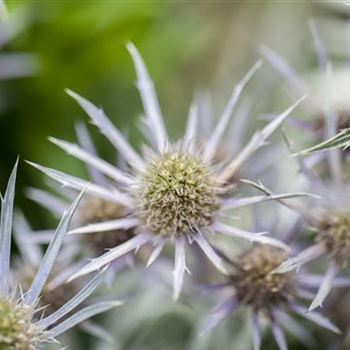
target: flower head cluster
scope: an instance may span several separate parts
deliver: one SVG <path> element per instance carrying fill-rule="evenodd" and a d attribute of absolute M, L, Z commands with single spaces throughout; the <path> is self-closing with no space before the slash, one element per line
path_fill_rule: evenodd
<path fill-rule="evenodd" d="M 342 187 L 342 193 L 338 192 L 333 187 L 333 192 L 329 193 L 327 189 L 332 188 L 326 183 L 318 183 L 323 185 L 318 192 L 322 197 L 313 203 L 313 210 L 309 210 L 305 207 L 296 208 L 304 221 L 311 226 L 315 233 L 315 243 L 303 250 L 293 257 L 285 260 L 275 271 L 277 273 L 284 273 L 300 267 L 307 263 L 323 257 L 327 257 L 328 267 L 317 294 L 310 306 L 309 310 L 313 310 L 322 305 L 334 285 L 335 280 L 340 271 L 343 267 L 348 268 L 350 254 L 349 217 L 348 212 L 344 210 L 344 201 L 348 200 L 347 189 Z"/>
<path fill-rule="evenodd" d="M 142 131 L 145 142 L 138 151 L 100 108 L 71 90 L 66 91 L 87 114 L 90 121 L 114 147 L 120 159 L 115 165 L 100 158 L 85 123 L 76 124 L 77 144 L 50 137 L 51 142 L 86 165 L 90 179 L 85 179 L 34 163 L 29 163 L 55 181 L 49 183 L 55 193 L 32 188 L 27 191 L 29 197 L 54 213 L 61 220 L 56 230 L 34 232 L 22 214 L 13 212 L 17 162 L 10 177 L 5 195 L 1 196 L 0 239 L 0 350 L 40 350 L 74 326 L 106 340 L 111 336 L 97 324 L 86 321 L 91 317 L 120 305 L 120 301 L 108 301 L 91 304 L 85 301 L 99 286 L 107 270 L 112 274 L 134 259 L 134 253 L 145 247 L 147 267 L 154 263 L 169 245 L 174 253 L 173 282 L 173 299 L 177 301 L 183 288 L 186 271 L 190 272 L 187 261 L 200 264 L 205 256 L 220 273 L 223 282 L 211 287 L 220 301 L 217 308 L 201 323 L 200 334 L 204 335 L 242 307 L 250 312 L 254 350 L 261 348 L 263 330 L 262 319 L 266 320 L 279 349 L 287 350 L 286 330 L 310 348 L 315 345 L 315 341 L 292 316 L 305 319 L 339 335 L 340 330 L 327 318 L 314 310 L 322 305 L 333 287 L 349 287 L 350 278 L 338 276 L 342 269 L 348 269 L 350 261 L 350 236 L 349 185 L 343 167 L 348 155 L 338 149 L 304 158 L 296 154 L 301 173 L 313 195 L 303 192 L 275 194 L 261 183 L 252 179 L 259 170 L 258 162 L 266 168 L 275 160 L 272 154 L 258 160 L 253 157 L 305 98 L 301 98 L 258 130 L 244 145 L 243 136 L 249 113 L 236 110 L 247 85 L 263 64 L 259 60 L 238 82 L 218 119 L 202 114 L 201 102 L 197 99 L 191 104 L 183 136 L 178 140 L 173 140 L 168 133 L 153 83 L 142 57 L 131 42 L 127 47 L 135 66 L 137 85 L 144 111 Z M 285 60 L 267 47 L 262 47 L 262 54 L 288 82 L 296 98 L 309 92 L 309 99 L 302 106 L 313 117 L 313 121 L 305 122 L 291 118 L 291 122 L 321 140 L 323 146 L 328 139 L 335 144 L 334 134 L 350 126 L 350 109 L 339 106 L 330 98 L 311 92 L 312 88 Z M 289 229 L 275 237 L 267 236 L 267 218 L 259 225 L 257 204 L 273 200 L 296 213 L 295 218 L 288 216 Z M 36 70 L 30 56 L 0 54 L 0 80 L 31 74 Z M 332 90 L 332 69 L 314 21 L 309 22 L 322 73 L 326 76 L 327 94 Z M 16 20 L 8 18 L 4 3 L 0 0 L 0 48 L 6 45 L 21 29 Z M 233 256 L 214 243 L 217 234 L 250 242 L 248 249 Z M 254 233 L 233 225 L 236 209 L 253 205 Z M 322 258 L 328 266 L 323 276 L 308 273 L 303 265 Z M 10 270 L 12 224 L 22 262 Z M 263 194 L 240 198 L 241 186 L 249 185 Z M 306 227 L 315 233 L 312 245 L 297 234 L 306 232 Z M 294 197 L 308 197 L 308 206 L 288 202 Z M 255 172 L 249 173 L 245 165 L 253 159 Z M 85 246 L 95 255 L 87 264 Z M 85 284 L 80 277 L 95 273 Z M 202 123 L 212 123 L 210 128 L 203 128 Z M 187 259 L 194 250 L 196 259 Z M 48 244 L 46 251 L 42 250 L 41 243 Z M 67 235 L 68 244 L 62 244 Z M 292 248 L 297 251 L 291 256 Z"/>
<path fill-rule="evenodd" d="M 322 305 L 335 283 L 336 278 L 342 268 L 348 268 L 350 253 L 350 225 L 348 208 L 350 196 L 349 198 L 348 182 L 345 174 L 346 158 L 342 149 L 336 148 L 325 152 L 308 155 L 305 159 L 298 159 L 302 171 L 313 193 L 319 194 L 320 198 L 312 202 L 310 207 L 297 207 L 291 208 L 298 212 L 303 220 L 316 232 L 314 244 L 301 251 L 295 256 L 288 259 L 277 268 L 275 272 L 280 273 L 288 272 L 305 264 L 320 258 L 326 258 L 328 267 L 316 296 L 310 306 L 309 310 L 313 310 Z M 315 93 L 305 108 L 313 117 L 312 121 L 322 127 L 322 132 L 308 123 L 302 123 L 295 121 L 297 125 L 312 131 L 317 131 L 316 136 L 323 141 L 333 137 L 343 128 L 348 126 L 349 120 L 347 111 L 339 108 L 332 100 L 334 96 L 331 85 L 327 90 L 331 93 L 321 100 Z M 280 56 L 268 48 L 263 48 L 262 51 L 264 55 L 278 72 L 287 80 L 291 89 L 295 92 L 311 90 L 302 77 Z M 326 82 L 330 83 L 337 75 L 331 71 L 332 65 L 328 57 L 326 48 L 321 39 L 314 21 L 310 21 L 310 27 L 320 65 L 320 73 L 326 77 Z M 315 168 L 325 161 L 326 179 L 322 179 Z"/>
<path fill-rule="evenodd" d="M 281 274 L 274 272 L 287 257 L 286 252 L 277 247 L 265 246 L 255 246 L 232 260 L 226 258 L 231 263 L 231 271 L 225 282 L 219 285 L 219 289 L 228 296 L 225 301 L 220 303 L 201 325 L 200 334 L 203 335 L 210 331 L 225 319 L 233 314 L 240 308 L 248 308 L 251 312 L 252 333 L 254 346 L 256 350 L 260 349 L 262 340 L 262 318 L 268 319 L 276 343 L 281 350 L 287 349 L 287 342 L 282 328 L 292 334 L 308 347 L 314 347 L 315 341 L 311 335 L 307 335 L 298 324 L 290 315 L 291 314 L 304 318 L 326 329 L 339 334 L 338 328 L 322 315 L 314 311 L 308 312 L 303 306 L 304 299 L 308 300 L 317 285 L 319 277 L 291 271 Z"/>
<path fill-rule="evenodd" d="M 108 179 L 104 182 L 89 182 L 53 169 L 34 164 L 34 166 L 65 186 L 77 190 L 84 188 L 89 196 L 112 202 L 122 206 L 124 215 L 118 218 L 110 220 L 106 217 L 104 221 L 93 223 L 73 229 L 69 234 L 78 234 L 89 235 L 101 232 L 120 230 L 130 230 L 134 233 L 125 242 L 114 247 L 100 257 L 93 260 L 72 277 L 75 278 L 92 272 L 110 264 L 120 257 L 149 243 L 155 247 L 149 258 L 148 265 L 155 261 L 169 241 L 175 244 L 174 299 L 178 298 L 182 288 L 186 266 L 186 244 L 196 244 L 221 272 L 228 273 L 225 264 L 208 241 L 207 235 L 213 232 L 288 249 L 285 244 L 257 233 L 248 232 L 231 226 L 225 223 L 225 214 L 229 210 L 275 198 L 268 195 L 243 198 L 236 198 L 229 182 L 250 156 L 265 143 L 267 139 L 279 126 L 301 101 L 296 102 L 261 130 L 256 132 L 251 139 L 235 157 L 229 157 L 219 163 L 214 160 L 226 128 L 245 86 L 262 63 L 255 64 L 234 89 L 232 95 L 207 141 L 199 143 L 197 132 L 199 122 L 198 108 L 194 103 L 191 107 L 184 137 L 176 142 L 172 142 L 168 136 L 160 110 L 154 87 L 142 58 L 134 46 L 129 43 L 128 48 L 134 61 L 138 80 L 137 84 L 145 112 L 145 122 L 150 142 L 143 156 L 137 153 L 118 129 L 111 123 L 102 110 L 72 91 L 67 91 L 86 112 L 91 120 L 116 148 L 129 165 L 125 168 L 117 167 L 99 158 L 90 148 L 51 138 L 52 142 L 79 159 Z"/>

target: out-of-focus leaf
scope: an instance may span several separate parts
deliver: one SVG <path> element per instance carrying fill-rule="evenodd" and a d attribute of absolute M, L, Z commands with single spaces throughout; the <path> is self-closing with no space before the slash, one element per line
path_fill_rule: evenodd
<path fill-rule="evenodd" d="M 341 148 L 345 149 L 349 147 L 350 145 L 350 128 L 346 128 L 339 133 L 333 137 L 309 148 L 293 154 L 294 156 L 303 155 L 308 155 L 312 153 L 323 151 L 336 148 Z"/>

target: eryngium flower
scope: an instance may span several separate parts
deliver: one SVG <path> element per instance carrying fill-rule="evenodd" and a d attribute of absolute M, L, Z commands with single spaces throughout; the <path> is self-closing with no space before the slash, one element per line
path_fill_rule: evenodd
<path fill-rule="evenodd" d="M 315 243 L 304 249 L 296 255 L 283 262 L 275 271 L 275 273 L 283 273 L 288 272 L 300 267 L 305 264 L 325 256 L 328 266 L 317 294 L 311 304 L 309 310 L 313 310 L 322 305 L 335 283 L 336 278 L 342 268 L 348 268 L 350 260 L 350 228 L 349 211 L 346 209 L 350 199 L 348 184 L 342 181 L 334 174 L 330 180 L 324 181 L 318 176 L 314 170 L 308 167 L 300 159 L 300 164 L 313 192 L 319 195 L 318 199 L 307 206 L 294 206 L 286 205 L 291 209 L 299 213 L 301 218 L 316 233 L 315 238 Z M 327 163 L 332 167 L 333 163 Z"/>
<path fill-rule="evenodd" d="M 6 298 L 0 297 L 0 341 L 1 349 L 8 350 L 16 349 L 31 350 L 36 350 L 40 344 L 46 341 L 49 337 L 48 333 L 42 328 L 36 325 L 32 322 L 35 312 L 35 308 L 25 304 L 12 298 Z"/>
<path fill-rule="evenodd" d="M 318 292 L 309 309 L 313 310 L 322 305 L 324 301 L 334 285 L 334 281 L 343 267 L 348 268 L 350 260 L 350 229 L 349 212 L 344 209 L 345 207 L 341 205 L 341 198 L 348 200 L 350 196 L 346 195 L 346 189 L 343 187 L 337 189 L 328 185 L 327 191 L 332 190 L 323 200 L 319 200 L 317 205 L 314 205 L 312 212 L 305 208 L 299 208 L 303 217 L 316 233 L 315 239 L 315 243 L 300 252 L 295 256 L 284 261 L 275 271 L 275 273 L 284 273 L 300 267 L 305 264 L 320 258 L 321 257 L 326 257 L 328 266 Z M 342 192 L 337 192 L 342 189 Z"/>
<path fill-rule="evenodd" d="M 28 291 L 24 292 L 20 286 L 11 280 L 10 273 L 11 234 L 17 162 L 9 179 L 6 192 L 2 199 L 0 233 L 0 348 L 4 350 L 34 350 L 41 349 L 46 343 L 55 341 L 55 338 L 77 324 L 96 314 L 106 311 L 120 304 L 120 302 L 103 302 L 84 308 L 62 321 L 65 316 L 71 312 L 93 292 L 100 282 L 102 273 L 96 275 L 73 297 L 56 311 L 48 316 L 40 317 L 40 310 L 37 306 L 39 302 L 41 293 L 53 267 L 61 246 L 71 218 L 82 194 L 78 197 L 66 211 L 44 256 Z"/>
<path fill-rule="evenodd" d="M 334 280 L 341 268 L 348 265 L 350 256 L 350 223 L 348 219 L 349 214 L 347 209 L 349 201 L 347 178 L 347 173 L 344 169 L 345 163 L 342 158 L 344 154 L 341 149 L 331 149 L 326 152 L 311 155 L 307 158 L 299 160 L 301 168 L 314 192 L 322 196 L 324 200 L 318 201 L 309 207 L 297 210 L 310 226 L 314 228 L 317 233 L 316 237 L 317 243 L 306 249 L 284 263 L 275 271 L 279 272 L 288 271 L 323 256 L 328 256 L 328 268 L 318 293 L 311 305 L 310 311 L 321 305 L 331 290 Z M 339 130 L 350 125 L 349 112 L 342 102 L 340 107 L 338 103 L 339 94 L 334 94 L 333 90 L 339 87 L 333 82 L 344 76 L 344 72 L 337 75 L 332 70 L 332 65 L 325 46 L 322 41 L 314 21 L 310 21 L 310 28 L 316 52 L 318 56 L 320 75 L 326 78 L 325 90 L 321 96 L 316 92 L 317 88 L 313 89 L 301 75 L 297 73 L 289 63 L 276 53 L 267 47 L 262 47 L 262 53 L 272 65 L 287 81 L 291 91 L 296 94 L 309 92 L 310 98 L 304 106 L 313 119 L 308 124 L 297 120 L 293 121 L 299 126 L 316 134 L 321 142 L 334 137 Z M 329 181 L 322 181 L 313 168 L 325 160 L 327 172 L 330 176 Z M 348 101 L 347 97 L 344 101 Z"/>
<path fill-rule="evenodd" d="M 57 311 L 71 300 L 86 284 L 86 279 L 78 279 L 66 284 L 66 279 L 80 268 L 82 263 L 77 263 L 76 247 L 69 242 L 63 246 L 48 279 L 41 292 L 38 307 L 42 308 L 41 317 L 50 315 Z M 23 291 L 29 289 L 44 256 L 43 250 L 41 246 L 43 243 L 48 244 L 53 237 L 55 233 L 43 234 L 39 231 L 33 231 L 29 223 L 21 212 L 17 210 L 14 215 L 13 226 L 14 236 L 20 257 L 16 260 L 12 270 L 13 278 L 20 285 Z M 80 323 L 77 327 L 81 330 L 95 337 L 101 338 L 103 341 L 114 342 L 114 338 L 111 334 L 98 324 L 89 319 Z M 74 313 L 91 304 L 88 300 L 84 300 L 74 310 L 62 317 L 62 321 L 66 319 Z M 104 277 L 107 277 L 105 272 Z"/>
<path fill-rule="evenodd" d="M 269 199 L 269 196 L 259 196 L 252 198 L 234 198 L 227 183 L 236 173 L 244 162 L 258 149 L 263 146 L 267 139 L 302 100 L 298 101 L 278 116 L 263 129 L 255 133 L 252 138 L 237 156 L 220 163 L 215 163 L 215 155 L 235 107 L 246 84 L 260 66 L 261 62 L 256 63 L 234 89 L 221 117 L 206 143 L 199 146 L 197 142 L 198 110 L 194 104 L 191 107 L 184 137 L 178 142 L 171 142 L 166 131 L 153 84 L 141 56 L 133 45 L 129 43 L 128 48 L 135 64 L 138 80 L 137 84 L 145 112 L 145 123 L 150 144 L 142 157 L 135 151 L 118 129 L 111 123 L 102 110 L 72 91 L 67 91 L 86 112 L 94 123 L 125 159 L 131 167 L 124 171 L 108 163 L 74 144 L 55 139 L 50 139 L 58 146 L 102 172 L 114 181 L 106 185 L 90 184 L 86 181 L 49 168 L 33 164 L 39 169 L 65 186 L 77 189 L 85 188 L 88 194 L 120 204 L 126 208 L 124 217 L 87 226 L 72 230 L 73 234 L 86 234 L 124 228 L 135 228 L 135 236 L 86 265 L 75 277 L 87 274 L 109 264 L 119 257 L 148 243 L 155 245 L 148 264 L 152 263 L 159 255 L 167 242 L 173 242 L 175 246 L 174 299 L 177 299 L 181 290 L 186 269 L 185 256 L 186 243 L 196 243 L 220 271 L 226 272 L 225 265 L 209 244 L 206 237 L 208 233 L 215 232 L 252 241 L 275 245 L 286 248 L 284 244 L 273 239 L 239 229 L 223 223 L 223 217 L 227 210 Z"/>
<path fill-rule="evenodd" d="M 275 247 L 263 245 L 265 246 L 256 246 L 231 261 L 231 271 L 226 279 L 226 283 L 220 284 L 214 288 L 228 292 L 229 298 L 218 306 L 202 325 L 200 332 L 201 336 L 210 331 L 226 318 L 232 314 L 240 307 L 249 308 L 252 314 L 252 330 L 254 350 L 260 349 L 262 334 L 260 320 L 262 316 L 268 320 L 271 326 L 274 337 L 280 350 L 287 350 L 287 343 L 281 326 L 296 337 L 308 347 L 314 346 L 314 339 L 288 314 L 292 313 L 305 318 L 333 332 L 339 333 L 338 329 L 327 319 L 317 312 L 308 312 L 299 302 L 304 298 L 308 299 L 314 283 L 310 280 L 310 276 L 291 272 L 283 274 L 275 274 L 274 271 L 287 256 L 285 251 Z"/>

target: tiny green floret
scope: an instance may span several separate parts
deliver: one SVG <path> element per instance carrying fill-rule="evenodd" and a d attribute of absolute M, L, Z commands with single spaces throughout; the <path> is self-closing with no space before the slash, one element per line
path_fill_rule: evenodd
<path fill-rule="evenodd" d="M 210 225 L 219 207 L 219 198 L 217 192 L 217 186 L 210 167 L 205 164 L 200 158 L 180 151 L 176 151 L 163 154 L 150 163 L 140 178 L 140 185 L 137 194 L 137 199 L 140 219 L 151 233 L 166 236 L 179 236 L 183 235 L 187 232 L 195 231 L 196 229 Z"/>
<path fill-rule="evenodd" d="M 44 340 L 48 338 L 47 334 L 48 333 L 33 323 L 33 308 L 21 302 L 16 302 L 4 297 L 0 297 L 0 350 L 37 350 L 39 346 Z"/>

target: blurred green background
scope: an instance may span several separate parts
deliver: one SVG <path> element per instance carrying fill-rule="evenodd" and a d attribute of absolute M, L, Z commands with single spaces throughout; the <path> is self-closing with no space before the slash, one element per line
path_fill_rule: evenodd
<path fill-rule="evenodd" d="M 285 55 L 299 67 L 310 68 L 315 62 L 307 21 L 310 16 L 333 22 L 332 32 L 339 33 L 338 27 L 347 19 L 347 10 L 344 4 L 333 5 L 312 2 L 238 1 L 93 1 L 9 1 L 7 3 L 11 15 L 17 16 L 19 12 L 23 27 L 16 37 L 2 49 L 3 53 L 24 52 L 33 53 L 37 59 L 39 67 L 36 76 L 19 79 L 9 79 L 0 81 L 0 183 L 2 189 L 16 156 L 79 174 L 84 170 L 78 162 L 70 158 L 47 141 L 47 135 L 74 140 L 74 123 L 79 119 L 87 120 L 84 114 L 64 92 L 67 87 L 78 92 L 104 108 L 108 116 L 123 130 L 128 133 L 133 143 L 137 144 L 140 136 L 134 125 L 142 112 L 134 82 L 135 76 L 132 63 L 124 44 L 133 41 L 143 55 L 156 85 L 160 100 L 171 135 L 175 137 L 180 135 L 191 99 L 197 90 L 207 90 L 212 92 L 216 114 L 220 112 L 235 83 L 256 60 L 259 56 L 257 49 L 259 44 L 264 43 Z M 41 175 L 23 163 L 18 191 L 22 191 L 24 185 L 40 185 Z M 114 157 L 110 145 L 96 134 L 98 146 L 105 157 Z M 276 94 L 265 92 L 262 98 L 266 109 L 276 101 Z M 263 90 L 271 82 L 260 79 L 252 84 Z M 33 220 L 38 221 L 30 203 L 18 198 L 32 213 Z M 336 36 L 339 46 L 331 49 L 338 50 L 342 47 L 340 36 Z M 270 75 L 268 64 L 265 65 L 263 74 Z M 280 105 L 273 105 L 273 109 L 278 109 Z"/>
<path fill-rule="evenodd" d="M 135 85 L 135 77 L 132 62 L 124 45 L 131 40 L 140 50 L 154 80 L 170 134 L 174 137 L 180 136 L 193 94 L 199 90 L 211 91 L 214 101 L 214 110 L 219 114 L 234 85 L 259 57 L 258 45 L 266 44 L 287 57 L 302 73 L 315 70 L 316 60 L 307 22 L 310 17 L 318 18 L 323 36 L 336 63 L 346 62 L 349 8 L 342 3 L 273 1 L 109 1 L 90 0 L 60 1 L 7 1 L 10 15 L 20 15 L 24 25 L 16 37 L 1 49 L 1 53 L 25 52 L 34 54 L 38 61 L 38 73 L 31 77 L 0 80 L 0 185 L 3 190 L 10 171 L 17 156 L 79 175 L 84 173 L 84 169 L 79 162 L 69 157 L 46 140 L 49 135 L 74 141 L 74 123 L 79 120 L 87 120 L 86 116 L 64 92 L 64 88 L 71 88 L 102 107 L 116 125 L 128 134 L 135 146 L 140 143 L 140 133 L 135 126 L 142 111 Z M 122 349 L 183 349 L 189 346 L 193 324 L 190 316 L 176 309 L 180 315 L 170 313 L 174 320 L 164 319 L 171 324 L 182 324 L 175 332 L 161 332 L 154 335 L 149 330 L 149 338 L 136 339 L 132 333 Z M 251 92 L 259 92 L 259 107 L 256 118 L 263 112 L 279 110 L 290 102 L 267 63 L 258 79 L 253 80 Z M 22 161 L 18 183 L 16 203 L 30 216 L 31 223 L 39 227 L 48 226 L 52 222 L 37 206 L 24 198 L 23 191 L 26 186 L 41 186 L 43 176 Z M 113 160 L 115 156 L 111 146 L 91 127 L 100 152 L 106 159 Z M 216 345 L 191 344 L 191 349 L 219 349 Z M 221 349 L 246 349 L 236 344 Z M 155 329 L 160 326 L 153 320 Z M 164 337 L 156 342 L 153 338 Z"/>

